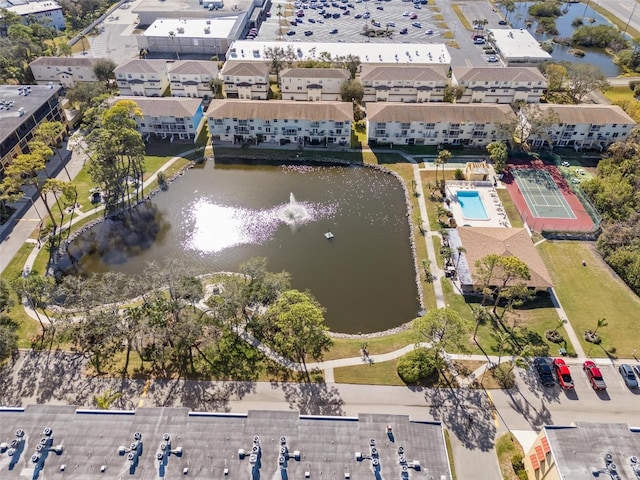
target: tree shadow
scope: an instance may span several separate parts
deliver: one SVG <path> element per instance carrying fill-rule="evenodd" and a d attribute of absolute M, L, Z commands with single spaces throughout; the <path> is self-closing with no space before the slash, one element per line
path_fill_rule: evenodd
<path fill-rule="evenodd" d="M 535 369 L 533 366 L 527 369 L 516 369 L 515 372 L 521 383 L 525 385 L 530 393 L 531 393 L 536 397 L 548 402 L 559 403 L 560 401 L 560 390 L 557 385 L 551 386 L 543 386 Z M 547 359 L 550 363 L 551 359 Z"/>
<path fill-rule="evenodd" d="M 340 397 L 339 390 L 334 386 L 329 386 L 325 383 L 272 383 L 272 386 L 281 388 L 288 403 L 291 409 L 296 410 L 305 415 L 318 415 L 339 416 L 344 415 L 343 407 L 345 401 Z"/>
<path fill-rule="evenodd" d="M 553 425 L 551 413 L 547 407 L 543 398 L 540 407 L 536 407 L 517 387 L 505 391 L 510 398 L 508 402 L 512 409 L 518 413 L 530 424 L 533 429 L 537 430 L 544 425 Z"/>
<path fill-rule="evenodd" d="M 441 421 L 459 440 L 467 449 L 472 450 L 478 449 L 482 451 L 493 450 L 496 427 L 493 417 L 493 408 L 486 393 L 482 390 L 468 389 L 442 389 L 430 389 L 425 392 L 425 399 L 429 408 L 429 412 L 435 420 Z"/>

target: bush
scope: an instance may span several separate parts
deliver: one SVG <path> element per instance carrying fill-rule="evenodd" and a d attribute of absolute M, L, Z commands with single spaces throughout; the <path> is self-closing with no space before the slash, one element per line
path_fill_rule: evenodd
<path fill-rule="evenodd" d="M 399 358 L 397 365 L 397 373 L 404 382 L 410 384 L 417 383 L 419 380 L 427 378 L 435 374 L 436 372 L 435 360 L 432 352 L 425 348 L 418 348 Z"/>
<path fill-rule="evenodd" d="M 459 168 L 454 171 L 454 178 L 457 180 L 464 180 L 464 174 L 462 170 L 462 169 Z"/>
<path fill-rule="evenodd" d="M 533 16 L 538 17 L 557 17 L 561 16 L 561 12 L 560 8 L 558 4 L 554 2 L 541 2 L 531 5 L 529 8 L 528 13 Z"/>

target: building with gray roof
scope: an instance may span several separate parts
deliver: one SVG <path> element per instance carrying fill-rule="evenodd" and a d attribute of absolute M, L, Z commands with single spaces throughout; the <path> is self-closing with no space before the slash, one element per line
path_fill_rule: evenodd
<path fill-rule="evenodd" d="M 545 426 L 541 431 L 526 455 L 523 462 L 529 478 L 559 479 L 568 480 L 581 480 L 589 478 L 601 478 L 619 480 L 637 480 L 640 476 L 640 429 L 630 427 L 624 423 L 601 423 L 578 422 L 565 426 Z"/>
<path fill-rule="evenodd" d="M 77 409 L 72 406 L 33 406 L 0 410 L 0 477 L 4 480 L 31 478 L 62 480 L 183 478 L 244 480 L 273 479 L 379 480 L 394 478 L 418 480 L 451 480 L 451 473 L 441 424 L 436 422 L 413 422 L 408 416 L 369 414 L 361 414 L 357 417 L 302 416 L 293 411 L 250 411 L 247 415 L 192 412 L 185 408 L 141 408 L 134 411 L 103 411 Z"/>
<path fill-rule="evenodd" d="M 62 113 L 59 102 L 63 87 L 54 84 L 45 86 L 37 85 L 22 86 L 16 85 L 0 85 L 0 136 L 0 172 L 19 154 L 28 153 L 28 143 L 33 137 L 35 129 L 44 121 L 61 121 Z"/>

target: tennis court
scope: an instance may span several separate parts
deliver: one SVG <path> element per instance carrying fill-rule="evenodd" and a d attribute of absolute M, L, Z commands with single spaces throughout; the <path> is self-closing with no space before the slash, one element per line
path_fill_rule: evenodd
<path fill-rule="evenodd" d="M 549 172 L 543 169 L 513 169 L 512 174 L 533 216 L 539 218 L 575 219 L 577 218 L 553 179 Z"/>

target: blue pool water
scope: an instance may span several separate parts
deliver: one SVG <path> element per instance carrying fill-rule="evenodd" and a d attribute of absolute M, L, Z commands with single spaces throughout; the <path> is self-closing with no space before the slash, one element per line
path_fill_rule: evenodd
<path fill-rule="evenodd" d="M 472 190 L 463 191 L 456 191 L 457 196 L 463 215 L 464 219 L 471 220 L 488 220 L 489 217 L 483 203 L 478 191 Z"/>

